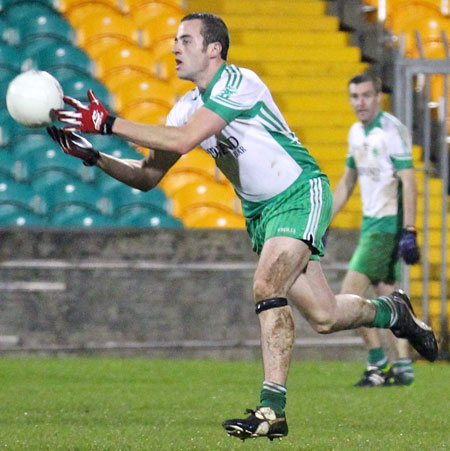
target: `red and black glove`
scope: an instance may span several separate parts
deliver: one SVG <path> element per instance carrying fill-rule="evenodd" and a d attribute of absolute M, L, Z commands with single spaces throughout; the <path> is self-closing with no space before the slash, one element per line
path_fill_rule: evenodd
<path fill-rule="evenodd" d="M 59 121 L 71 125 L 64 127 L 64 130 L 70 132 L 79 131 L 88 133 L 111 134 L 113 124 L 116 118 L 109 113 L 96 97 L 91 89 L 88 92 L 89 104 L 85 104 L 71 97 L 65 96 L 63 98 L 64 102 L 75 108 L 75 111 L 71 110 L 54 110 Z"/>
<path fill-rule="evenodd" d="M 47 128 L 47 131 L 50 136 L 62 149 L 65 153 L 81 159 L 83 160 L 83 164 L 87 166 L 91 166 L 95 165 L 100 157 L 100 153 L 96 150 L 88 140 L 74 132 L 68 131 L 52 126 Z"/>

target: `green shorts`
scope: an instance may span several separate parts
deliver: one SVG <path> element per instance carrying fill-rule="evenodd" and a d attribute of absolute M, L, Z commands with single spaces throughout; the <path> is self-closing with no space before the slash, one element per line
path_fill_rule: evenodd
<path fill-rule="evenodd" d="M 395 234 L 361 234 L 357 248 L 351 259 L 349 267 L 352 270 L 364 274 L 369 278 L 371 283 L 375 285 L 381 282 L 392 284 L 400 280 L 400 264 L 397 253 L 399 237 Z"/>
<path fill-rule="evenodd" d="M 277 236 L 287 236 L 302 240 L 308 244 L 312 253 L 311 259 L 317 260 L 324 255 L 324 249 L 322 238 L 330 223 L 332 216 L 332 193 L 326 177 L 317 177 L 304 181 L 300 178 L 284 191 L 266 203 L 257 216 L 246 219 L 246 226 L 252 242 L 253 250 L 260 255 L 266 239 Z"/>

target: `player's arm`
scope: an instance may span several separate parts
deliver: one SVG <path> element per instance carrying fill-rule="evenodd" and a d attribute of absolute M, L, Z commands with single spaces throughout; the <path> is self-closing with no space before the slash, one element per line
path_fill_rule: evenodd
<path fill-rule="evenodd" d="M 410 265 L 418 263 L 420 259 L 420 250 L 417 241 L 417 234 L 415 226 L 417 193 L 417 185 L 414 168 L 406 168 L 398 171 L 398 176 L 402 182 L 403 212 L 403 227 L 399 244 L 399 255 L 404 259 L 405 263 Z"/>
<path fill-rule="evenodd" d="M 414 168 L 401 169 L 403 170 L 398 171 L 398 176 L 402 183 L 403 212 L 403 221 L 404 227 L 415 227 L 416 220 L 417 198 L 417 184 L 415 172 Z"/>
<path fill-rule="evenodd" d="M 49 134 L 65 153 L 78 158 L 82 160 L 85 165 L 90 166 L 96 165 L 106 173 L 120 181 L 128 185 L 143 191 L 147 191 L 156 186 L 161 179 L 170 168 L 181 156 L 173 152 L 150 151 L 149 156 L 144 159 L 120 159 L 94 149 L 90 141 L 84 137 L 73 132 L 61 130 L 56 127 L 49 127 L 47 130 Z"/>
<path fill-rule="evenodd" d="M 112 127 L 112 132 L 117 135 L 126 140 L 142 146 L 157 150 L 168 151 L 181 155 L 185 154 L 196 147 L 203 141 L 211 136 L 217 134 L 226 126 L 226 122 L 222 117 L 205 107 L 200 107 L 190 118 L 184 125 L 176 127 L 170 126 L 152 125 L 134 122 L 119 118 L 116 119 Z"/>
<path fill-rule="evenodd" d="M 139 160 L 129 159 L 121 159 L 104 153 L 100 153 L 100 157 L 97 161 L 96 165 L 106 173 L 120 181 L 128 185 L 143 191 L 147 191 L 155 187 L 173 165 L 179 159 L 180 155 L 172 153 L 157 151 L 150 151 L 150 154 L 144 159 Z"/>
<path fill-rule="evenodd" d="M 344 174 L 339 181 L 333 194 L 333 218 L 339 213 L 351 195 L 353 191 L 356 184 L 357 178 L 357 173 L 356 169 L 346 166 Z"/>
<path fill-rule="evenodd" d="M 65 96 L 63 101 L 76 109 L 72 110 L 55 110 L 58 120 L 70 125 L 64 127 L 65 132 L 78 132 L 108 134 L 113 133 L 133 143 L 152 149 L 174 152 L 180 155 L 184 154 L 195 148 L 204 140 L 220 132 L 226 125 L 226 121 L 216 113 L 206 107 L 202 107 L 192 114 L 185 124 L 176 126 L 164 125 L 153 125 L 134 122 L 112 116 L 95 96 L 92 90 L 88 90 L 89 103 L 85 104 L 73 98 Z"/>

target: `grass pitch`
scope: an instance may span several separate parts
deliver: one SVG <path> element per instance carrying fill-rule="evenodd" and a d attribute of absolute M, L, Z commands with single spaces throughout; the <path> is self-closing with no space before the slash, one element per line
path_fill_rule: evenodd
<path fill-rule="evenodd" d="M 281 441 L 270 442 L 266 439 L 241 441 L 227 436 L 220 423 L 225 419 L 240 416 L 247 407 L 254 408 L 258 402 L 262 373 L 261 362 L 187 361 L 169 360 L 79 358 L 49 359 L 17 359 L 1 358 L 0 366 L 0 450 L 125 450 L 321 450 L 450 450 L 450 365 L 442 363 L 428 364 L 420 362 L 415 364 L 416 380 L 412 387 L 394 387 L 363 389 L 352 387 L 364 369 L 364 362 L 294 362 L 289 376 L 287 413 L 290 435 Z"/>

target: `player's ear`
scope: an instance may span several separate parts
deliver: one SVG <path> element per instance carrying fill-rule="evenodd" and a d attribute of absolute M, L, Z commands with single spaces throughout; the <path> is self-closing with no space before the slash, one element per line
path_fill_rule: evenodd
<path fill-rule="evenodd" d="M 222 46 L 219 42 L 214 42 L 210 44 L 209 45 L 209 50 L 208 48 L 209 54 L 209 56 L 212 58 L 216 58 L 221 56 Z"/>

